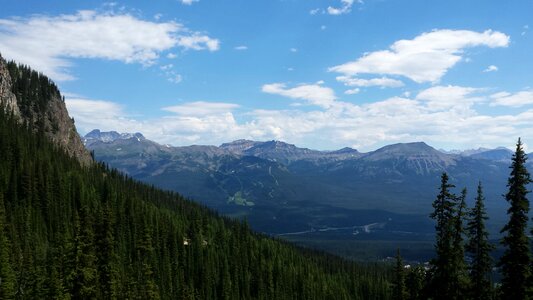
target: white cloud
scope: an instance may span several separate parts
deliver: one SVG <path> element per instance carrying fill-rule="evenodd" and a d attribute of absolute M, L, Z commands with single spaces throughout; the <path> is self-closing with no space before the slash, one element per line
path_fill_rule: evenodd
<path fill-rule="evenodd" d="M 169 70 L 173 68 L 173 64 L 168 64 L 160 66 L 160 69 L 164 71 L 165 71 Z"/>
<path fill-rule="evenodd" d="M 220 49 L 220 44 L 219 40 L 211 38 L 205 35 L 198 33 L 194 33 L 193 35 L 183 36 L 178 37 L 177 44 L 185 48 L 185 49 L 202 50 L 216 51 Z"/>
<path fill-rule="evenodd" d="M 174 65 L 172 64 L 164 64 L 166 65 L 162 65 L 158 68 L 162 71 L 162 73 L 167 79 L 167 81 L 177 84 L 182 82 L 183 78 L 181 74 L 177 73 L 174 69 Z"/>
<path fill-rule="evenodd" d="M 189 102 L 184 104 L 167 107 L 163 108 L 164 111 L 172 112 L 178 115 L 193 116 L 203 116 L 216 114 L 227 113 L 239 107 L 239 105 L 234 104 L 230 103 L 216 102 L 212 102 L 199 101 L 195 102 Z"/>
<path fill-rule="evenodd" d="M 138 122 L 134 120 L 127 118 L 122 106 L 116 103 L 108 101 L 87 99 L 74 95 L 65 94 L 66 99 L 65 102 L 70 116 L 74 117 L 76 126 L 81 132 L 87 132 L 93 129 L 97 128 L 105 130 L 117 130 L 117 129 L 131 132 L 142 131 L 137 127 Z"/>
<path fill-rule="evenodd" d="M 328 14 L 333 15 L 339 15 L 346 14 L 352 11 L 351 10 L 351 9 L 354 3 L 354 0 L 341 0 L 341 6 L 339 7 L 335 7 L 329 6 L 327 9 Z"/>
<path fill-rule="evenodd" d="M 447 86 L 436 86 L 423 90 L 417 95 L 415 99 L 426 103 L 427 107 L 432 110 L 459 109 L 468 109 L 476 102 L 484 101 L 482 97 L 476 97 L 472 95 L 482 90 L 476 88 L 456 86 L 449 85 Z"/>
<path fill-rule="evenodd" d="M 262 91 L 266 93 L 274 94 L 294 99 L 305 100 L 309 102 L 310 104 L 326 108 L 332 105 L 336 98 L 334 91 L 330 88 L 321 86 L 319 83 L 315 84 L 307 85 L 300 85 L 296 87 L 292 88 L 287 88 L 285 84 L 281 83 L 263 84 Z"/>
<path fill-rule="evenodd" d="M 492 99 L 491 106 L 501 106 L 516 107 L 520 107 L 533 104 L 533 91 L 529 90 L 521 91 L 513 94 L 506 92 L 502 92 L 491 95 L 490 98 Z"/>
<path fill-rule="evenodd" d="M 494 65 L 492 65 L 488 66 L 485 70 L 484 68 L 483 72 L 493 72 L 498 71 L 498 67 Z"/>
<path fill-rule="evenodd" d="M 248 50 L 248 47 L 244 45 L 239 45 L 241 46 L 237 46 L 233 49 L 241 51 L 246 50 Z"/>
<path fill-rule="evenodd" d="M 359 88 L 353 88 L 355 89 L 350 89 L 345 91 L 344 94 L 351 95 L 357 94 L 361 91 L 360 90 Z"/>
<path fill-rule="evenodd" d="M 369 87 L 373 86 L 386 87 L 401 87 L 405 85 L 402 81 L 386 77 L 366 79 L 357 78 L 345 76 L 338 76 L 336 79 L 340 82 L 345 83 L 343 84 L 347 86 L 358 87 Z"/>
<path fill-rule="evenodd" d="M 323 12 L 320 8 L 318 8 L 310 10 L 310 14 L 313 15 L 315 15 L 322 11 Z"/>
<path fill-rule="evenodd" d="M 298 49 L 296 48 L 290 48 L 289 51 L 294 53 L 298 52 Z"/>
<path fill-rule="evenodd" d="M 182 4 L 189 5 L 191 5 L 196 2 L 199 2 L 199 0 L 179 0 Z"/>
<path fill-rule="evenodd" d="M 389 49 L 367 53 L 355 61 L 332 67 L 330 71 L 341 73 L 345 76 L 355 76 L 361 74 L 379 74 L 404 76 L 418 83 L 427 82 L 438 82 L 447 71 L 458 63 L 463 57 L 465 49 L 478 46 L 484 46 L 492 48 L 501 47 L 507 47 L 509 43 L 509 36 L 497 31 L 488 30 L 481 33 L 467 30 L 436 30 L 419 35 L 411 40 L 398 40 Z"/>
<path fill-rule="evenodd" d="M 326 30 L 328 28 L 324 25 L 321 25 L 320 29 L 322 30 Z"/>
<path fill-rule="evenodd" d="M 216 51 L 219 47 L 219 41 L 199 32 L 194 32 L 175 22 L 154 22 L 143 20 L 129 14 L 108 12 L 103 13 L 94 11 L 79 11 L 75 14 L 54 16 L 34 15 L 28 18 L 22 18 L 0 19 L 0 48 L 5 57 L 16 60 L 21 63 L 27 64 L 56 80 L 69 80 L 75 78 L 68 71 L 72 64 L 70 58 L 94 58 L 120 61 L 126 63 L 139 63 L 145 65 L 150 65 L 157 61 L 161 53 L 177 47 L 185 49 Z"/>
<path fill-rule="evenodd" d="M 178 74 L 173 74 L 172 76 L 168 78 L 168 81 L 174 83 L 180 83 L 184 80 L 183 79 L 182 75 Z"/>

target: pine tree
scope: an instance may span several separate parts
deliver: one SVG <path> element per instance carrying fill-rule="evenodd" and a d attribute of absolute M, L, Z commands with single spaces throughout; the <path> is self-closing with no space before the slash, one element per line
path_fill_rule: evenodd
<path fill-rule="evenodd" d="M 453 248 L 455 224 L 455 206 L 456 196 L 450 190 L 454 185 L 448 182 L 449 179 L 447 174 L 443 173 L 441 177 L 441 182 L 439 194 L 433 203 L 434 211 L 430 216 L 436 220 L 436 242 L 435 246 L 436 254 L 436 258 L 432 260 L 432 285 L 431 292 L 434 293 L 435 299 L 448 299 L 457 292 L 454 289 L 454 254 Z"/>
<path fill-rule="evenodd" d="M 401 300 L 407 299 L 407 294 L 405 282 L 405 271 L 403 261 L 400 253 L 400 249 L 398 247 L 397 251 L 396 260 L 396 264 L 394 269 L 394 273 L 395 275 L 393 285 L 394 283 L 393 295 L 393 299 L 400 300 Z"/>
<path fill-rule="evenodd" d="M 485 227 L 485 222 L 488 218 L 485 208 L 483 191 L 481 181 L 477 189 L 477 195 L 474 206 L 470 211 L 468 215 L 467 231 L 469 239 L 465 249 L 470 255 L 472 261 L 470 267 L 470 273 L 471 291 L 470 296 L 476 300 L 490 299 L 492 292 L 492 285 L 490 280 L 490 276 L 492 265 L 492 259 L 489 252 L 494 248 L 489 242 L 488 237 L 488 233 Z"/>
<path fill-rule="evenodd" d="M 519 138 L 516 146 L 516 150 L 512 158 L 511 173 L 507 183 L 508 191 L 505 197 L 511 206 L 508 210 L 509 220 L 500 232 L 505 234 L 501 242 L 506 248 L 504 253 L 499 262 L 503 276 L 501 284 L 501 292 L 504 299 L 528 299 L 527 290 L 528 280 L 531 275 L 530 264 L 530 254 L 529 239 L 526 234 L 529 208 L 529 201 L 526 196 L 530 191 L 527 190 L 527 186 L 531 181 L 530 175 L 525 166 L 527 158 L 522 146 L 521 138 Z"/>

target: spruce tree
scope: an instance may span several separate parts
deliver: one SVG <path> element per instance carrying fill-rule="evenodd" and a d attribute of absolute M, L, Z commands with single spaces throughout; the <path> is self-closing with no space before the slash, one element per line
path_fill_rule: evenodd
<path fill-rule="evenodd" d="M 509 220 L 500 232 L 506 234 L 500 242 L 506 248 L 504 253 L 499 262 L 503 278 L 501 282 L 501 292 L 504 299 L 528 299 L 527 290 L 528 280 L 531 275 L 530 264 L 530 254 L 529 239 L 526 234 L 526 231 L 528 219 L 529 205 L 527 185 L 531 182 L 530 175 L 525 166 L 527 158 L 522 146 L 521 138 L 519 138 L 516 146 L 516 150 L 512 158 L 511 173 L 507 183 L 508 191 L 505 197 L 510 205 L 508 210 Z"/>
<path fill-rule="evenodd" d="M 436 220 L 436 242 L 435 246 L 436 254 L 436 258 L 431 261 L 432 267 L 432 285 L 431 292 L 434 293 L 435 299 L 449 299 L 455 292 L 453 282 L 453 263 L 454 259 L 453 254 L 455 203 L 456 196 L 449 190 L 455 186 L 448 182 L 449 179 L 447 174 L 443 173 L 441 177 L 441 182 L 439 194 L 433 203 L 434 211 L 430 216 Z"/>
<path fill-rule="evenodd" d="M 400 249 L 398 247 L 396 258 L 396 264 L 394 270 L 394 280 L 393 299 L 398 300 L 402 300 L 407 299 L 407 294 L 405 282 L 405 271 L 403 261 L 400 253 Z"/>
<path fill-rule="evenodd" d="M 470 295 L 474 300 L 490 299 L 492 289 L 492 285 L 490 280 L 490 276 L 492 265 L 492 260 L 489 252 L 494 248 L 489 242 L 488 237 L 488 233 L 485 227 L 485 221 L 488 219 L 484 203 L 484 196 L 481 181 L 477 189 L 477 195 L 474 206 L 469 212 L 468 216 L 467 231 L 469 239 L 465 249 L 469 254 L 472 260 L 469 271 L 471 286 Z"/>

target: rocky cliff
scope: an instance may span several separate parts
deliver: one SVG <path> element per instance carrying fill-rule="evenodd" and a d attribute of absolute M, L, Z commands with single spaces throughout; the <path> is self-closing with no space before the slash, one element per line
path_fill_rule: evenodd
<path fill-rule="evenodd" d="M 59 91 L 53 82 L 45 76 L 34 71 L 27 67 L 16 64 L 12 62 L 7 62 L 0 55 L 0 104 L 5 110 L 13 112 L 22 122 L 27 124 L 36 131 L 44 132 L 48 137 L 66 150 L 70 155 L 79 159 L 82 164 L 86 165 L 93 161 L 90 154 L 83 144 L 76 130 L 73 119 L 69 115 L 64 101 Z"/>
<path fill-rule="evenodd" d="M 0 55 L 0 106 L 4 108 L 5 110 L 9 111 L 13 111 L 15 115 L 21 115 L 17 104 L 16 98 L 12 91 L 12 81 L 4 59 Z"/>

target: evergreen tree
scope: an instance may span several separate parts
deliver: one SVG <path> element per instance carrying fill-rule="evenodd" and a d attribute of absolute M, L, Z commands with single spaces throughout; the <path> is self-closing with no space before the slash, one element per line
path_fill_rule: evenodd
<path fill-rule="evenodd" d="M 477 195 L 474 206 L 470 211 L 468 215 L 467 231 L 469 239 L 465 249 L 470 255 L 471 259 L 470 272 L 471 291 L 470 295 L 472 299 L 479 300 L 490 299 L 492 292 L 492 285 L 490 279 L 490 275 L 492 267 L 492 259 L 489 252 L 495 247 L 489 243 L 488 236 L 488 232 L 485 227 L 485 222 L 488 218 L 485 208 L 483 191 L 481 181 L 477 189 Z"/>
<path fill-rule="evenodd" d="M 453 287 L 457 293 L 457 297 L 463 299 L 467 293 L 467 290 L 469 282 L 467 267 L 465 262 L 464 233 L 465 235 L 463 221 L 467 212 L 466 200 L 467 191 L 465 187 L 456 201 L 456 214 L 454 218 L 455 228 L 454 227 L 453 250 L 453 270 L 454 272 L 451 283 L 456 286 Z"/>
<path fill-rule="evenodd" d="M 503 299 L 528 299 L 527 291 L 528 280 L 531 275 L 530 264 L 530 252 L 529 239 L 526 234 L 529 208 L 529 201 L 526 196 L 530 191 L 527 190 L 527 186 L 531 181 L 530 175 L 525 165 L 527 158 L 522 146 L 521 138 L 519 138 L 516 146 L 516 150 L 512 158 L 511 173 L 507 183 L 508 191 L 505 197 L 510 205 L 508 210 L 509 220 L 500 232 L 505 234 L 501 242 L 506 248 L 504 253 L 499 262 L 503 278 L 501 282 L 501 291 Z"/>
<path fill-rule="evenodd" d="M 412 267 L 408 273 L 406 280 L 406 287 L 409 295 L 408 300 L 420 300 L 424 299 L 423 295 L 423 291 L 425 283 L 425 269 L 421 266 Z"/>
<path fill-rule="evenodd" d="M 447 174 L 443 173 L 441 177 L 441 183 L 439 193 L 436 199 L 433 203 L 434 211 L 430 216 L 436 220 L 436 242 L 435 246 L 436 254 L 436 258 L 431 261 L 432 269 L 431 285 L 430 292 L 434 294 L 435 299 L 454 299 L 457 292 L 455 289 L 455 278 L 452 277 L 456 274 L 454 268 L 454 249 L 455 215 L 456 211 L 455 207 L 456 201 L 456 196 L 450 190 L 454 185 L 448 182 L 449 179 Z"/>
<path fill-rule="evenodd" d="M 400 253 L 400 249 L 398 247 L 396 257 L 396 264 L 394 270 L 395 277 L 393 282 L 394 286 L 393 291 L 393 299 L 400 300 L 407 299 L 407 294 L 405 282 L 405 270 L 402 258 Z"/>

